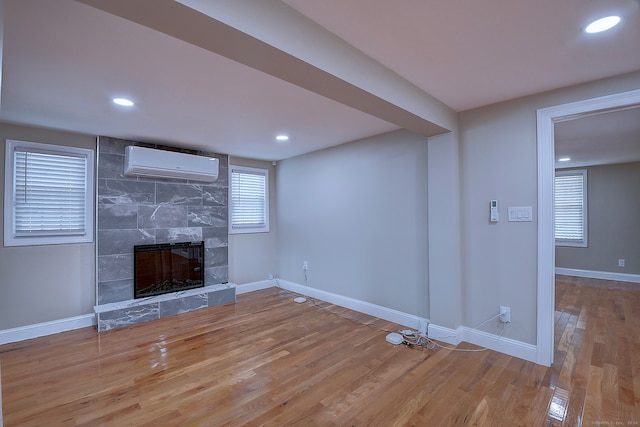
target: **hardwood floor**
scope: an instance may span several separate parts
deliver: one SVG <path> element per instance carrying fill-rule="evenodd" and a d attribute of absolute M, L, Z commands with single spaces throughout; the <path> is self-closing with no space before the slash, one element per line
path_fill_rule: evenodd
<path fill-rule="evenodd" d="M 377 426 L 400 425 L 435 426 L 517 426 L 640 425 L 640 293 L 640 286 L 557 276 L 556 361 L 550 369 L 491 351 L 461 352 L 446 349 L 420 350 L 385 343 L 385 330 L 398 330 L 397 325 L 324 303 L 328 309 L 384 330 L 361 325 L 328 312 L 309 301 L 300 305 L 292 302 L 293 294 L 273 288 L 239 296 L 237 303 L 196 311 L 101 334 L 90 328 L 0 346 L 2 397 L 4 426 L 137 426 L 338 425 Z M 461 349 L 474 347 L 463 343 Z"/>

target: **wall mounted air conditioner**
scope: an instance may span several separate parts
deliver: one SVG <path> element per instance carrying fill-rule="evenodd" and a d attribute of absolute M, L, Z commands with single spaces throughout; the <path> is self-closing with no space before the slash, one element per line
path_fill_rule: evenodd
<path fill-rule="evenodd" d="M 154 177 L 180 179 L 210 183 L 217 179 L 219 170 L 219 162 L 217 158 L 213 158 L 169 151 L 133 146 L 127 146 L 125 150 L 125 156 L 124 175 L 131 176 Z"/>

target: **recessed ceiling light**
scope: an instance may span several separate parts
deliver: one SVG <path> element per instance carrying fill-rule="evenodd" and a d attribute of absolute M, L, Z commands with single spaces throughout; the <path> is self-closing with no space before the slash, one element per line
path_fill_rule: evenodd
<path fill-rule="evenodd" d="M 571 160 L 571 158 L 569 157 L 561 157 L 563 158 L 559 158 L 558 161 L 561 162 L 566 162 Z"/>
<path fill-rule="evenodd" d="M 276 140 L 281 141 L 286 141 L 290 138 L 286 135 L 282 134 L 276 136 Z"/>
<path fill-rule="evenodd" d="M 127 107 L 135 105 L 134 104 L 134 102 L 128 99 L 124 98 L 113 98 L 112 102 L 113 101 L 116 104 L 123 106 L 127 106 Z"/>
<path fill-rule="evenodd" d="M 585 29 L 585 32 L 590 33 L 596 33 L 600 32 L 605 31 L 613 27 L 619 23 L 621 19 L 619 16 L 609 16 L 597 20 L 588 25 Z"/>

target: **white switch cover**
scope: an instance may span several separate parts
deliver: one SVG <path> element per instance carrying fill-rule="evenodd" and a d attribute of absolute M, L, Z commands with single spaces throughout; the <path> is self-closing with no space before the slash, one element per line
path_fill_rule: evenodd
<path fill-rule="evenodd" d="M 529 222 L 533 221 L 532 206 L 526 206 L 524 207 L 508 207 L 508 222 Z"/>

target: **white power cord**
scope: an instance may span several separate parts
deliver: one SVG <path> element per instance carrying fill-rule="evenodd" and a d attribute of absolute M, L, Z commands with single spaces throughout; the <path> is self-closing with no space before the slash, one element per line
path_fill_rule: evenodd
<path fill-rule="evenodd" d="M 405 329 L 397 331 L 402 337 L 402 343 L 411 348 L 432 350 L 437 347 L 447 350 L 465 352 L 480 352 L 489 350 L 488 346 L 477 349 L 461 349 L 440 344 L 434 340 L 439 338 L 454 337 L 458 337 L 453 335 L 434 338 L 432 339 L 427 336 L 421 336 L 417 330 Z M 314 298 L 307 297 L 307 300 L 311 302 L 316 306 L 331 314 L 359 325 L 368 327 L 385 332 L 393 333 L 394 332 L 369 323 L 365 323 L 353 318 L 350 318 L 320 305 Z M 494 319 L 498 318 L 501 314 L 498 314 L 489 318 L 477 325 L 474 329 L 477 329 Z M 273 280 L 278 288 L 282 291 L 290 293 L 295 293 L 281 287 L 276 276 Z M 496 338 L 496 342 L 502 338 L 507 328 L 508 323 L 504 323 L 500 335 Z M 307 278 L 305 270 L 305 284 Z"/>

